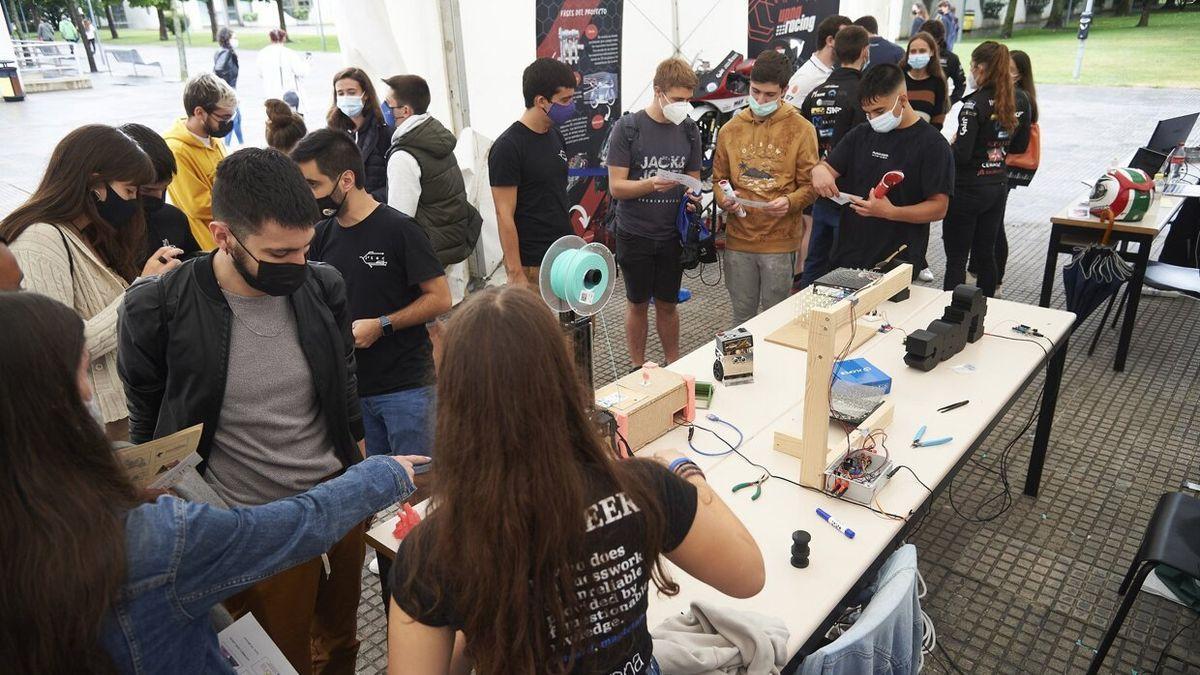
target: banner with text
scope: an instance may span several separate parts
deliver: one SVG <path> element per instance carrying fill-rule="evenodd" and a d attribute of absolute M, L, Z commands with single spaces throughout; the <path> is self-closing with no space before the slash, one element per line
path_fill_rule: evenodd
<path fill-rule="evenodd" d="M 575 73 L 577 83 L 575 116 L 559 127 L 564 138 L 569 169 L 568 196 L 572 203 L 571 218 L 576 232 L 591 241 L 598 231 L 609 203 L 598 182 L 607 176 L 604 164 L 611 127 L 620 116 L 620 67 L 623 0 L 537 0 L 536 19 L 537 56 L 554 58 L 570 66 Z"/>
<path fill-rule="evenodd" d="M 816 48 L 816 26 L 825 18 L 839 12 L 839 0 L 748 0 L 748 41 L 747 56 L 753 58 L 765 49 L 773 49 L 783 53 L 791 59 L 793 66 L 797 68 L 807 61 Z"/>

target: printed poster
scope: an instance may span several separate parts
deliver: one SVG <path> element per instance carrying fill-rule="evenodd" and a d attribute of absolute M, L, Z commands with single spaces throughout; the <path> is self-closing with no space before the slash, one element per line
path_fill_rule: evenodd
<path fill-rule="evenodd" d="M 558 127 L 564 138 L 569 170 L 567 196 L 572 204 L 571 220 L 576 233 L 590 241 L 595 240 L 609 203 L 605 194 L 607 144 L 612 126 L 621 114 L 620 91 L 622 14 L 623 0 L 536 0 L 536 56 L 555 58 L 571 67 L 576 76 L 575 117 Z"/>

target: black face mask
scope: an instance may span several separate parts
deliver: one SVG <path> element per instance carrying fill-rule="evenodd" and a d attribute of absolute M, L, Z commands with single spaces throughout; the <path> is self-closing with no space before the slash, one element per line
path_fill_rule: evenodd
<path fill-rule="evenodd" d="M 307 278 L 309 269 L 306 264 L 264 262 L 256 257 L 234 237 L 243 251 L 258 263 L 258 276 L 251 275 L 245 266 L 236 255 L 231 255 L 235 267 L 248 285 L 255 289 L 272 296 L 284 296 L 291 295 L 303 285 Z"/>
<path fill-rule="evenodd" d="M 141 199 L 143 207 L 147 214 L 153 214 L 161 210 L 165 205 L 165 198 L 161 197 L 157 197 L 150 195 L 141 195 L 140 199 Z"/>
<path fill-rule="evenodd" d="M 326 218 L 336 216 L 340 211 L 346 200 L 346 196 L 344 193 L 340 200 L 335 200 L 333 195 L 335 194 L 336 186 L 330 194 L 316 199 L 317 204 L 322 216 Z"/>
<path fill-rule="evenodd" d="M 99 215 L 107 222 L 115 228 L 120 228 L 129 224 L 137 210 L 137 199 L 123 199 L 112 186 L 108 185 L 106 191 L 106 197 L 102 200 L 93 193 Z"/>
<path fill-rule="evenodd" d="M 209 136 L 216 138 L 223 138 L 233 131 L 233 120 L 232 119 L 217 123 L 216 129 L 209 129 Z"/>

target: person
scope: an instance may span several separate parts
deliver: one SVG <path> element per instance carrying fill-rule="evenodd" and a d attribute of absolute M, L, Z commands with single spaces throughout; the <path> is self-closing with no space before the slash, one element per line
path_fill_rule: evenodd
<path fill-rule="evenodd" d="M 907 55 L 902 67 L 905 73 L 906 85 L 910 104 L 918 115 L 941 131 L 948 108 L 947 81 L 941 67 L 936 38 L 927 33 L 919 32 L 910 38 L 907 47 Z"/>
<path fill-rule="evenodd" d="M 300 139 L 306 135 L 307 131 L 303 116 L 297 113 L 293 108 L 283 101 L 278 99 L 268 99 L 265 103 L 267 119 L 265 126 L 265 137 L 269 147 L 284 153 L 290 153 Z"/>
<path fill-rule="evenodd" d="M 50 22 L 47 17 L 43 16 L 39 22 L 37 32 L 39 40 L 46 42 L 54 42 L 55 30 L 53 26 Z"/>
<path fill-rule="evenodd" d="M 204 73 L 189 80 L 185 86 L 183 101 L 186 117 L 178 119 L 163 135 L 175 158 L 178 173 L 167 189 L 171 202 L 187 215 L 192 235 L 204 251 L 212 250 L 216 244 L 208 228 L 212 218 L 212 188 L 217 166 L 226 156 L 225 145 L 219 140 L 231 133 L 238 103 L 235 91 L 221 79 L 210 73 Z"/>
<path fill-rule="evenodd" d="M 11 251 L 24 274 L 24 289 L 51 297 L 74 308 L 85 323 L 89 354 L 94 363 L 88 373 L 108 435 L 113 441 L 128 438 L 128 411 L 120 382 L 116 375 L 117 317 L 125 289 L 139 276 L 156 275 L 178 266 L 180 250 L 172 246 L 160 246 L 143 266 L 136 265 L 145 245 L 145 219 L 137 205 L 138 186 L 155 182 L 155 174 L 150 159 L 132 139 L 117 129 L 103 125 L 85 125 L 67 133 L 54 149 L 38 187 L 28 199 L 0 221 L 0 236 L 10 243 Z"/>
<path fill-rule="evenodd" d="M 913 17 L 909 33 L 909 37 L 914 36 L 921 31 L 921 25 L 930 18 L 928 12 L 923 0 L 918 0 L 911 5 L 911 13 Z"/>
<path fill-rule="evenodd" d="M 947 45 L 947 51 L 953 52 L 953 48 L 957 43 L 959 36 L 959 22 L 957 17 L 955 8 L 949 0 L 941 0 L 938 4 L 938 15 L 937 20 L 942 23 L 945 30 L 945 38 Z"/>
<path fill-rule="evenodd" d="M 842 192 L 852 195 L 848 207 L 843 210 L 833 257 L 835 267 L 872 269 L 913 239 L 912 229 L 928 232 L 929 222 L 943 218 L 954 187 L 954 159 L 948 145 L 939 132 L 917 115 L 909 102 L 903 71 L 894 64 L 882 64 L 863 75 L 859 89 L 860 101 L 869 123 L 853 128 L 813 171 L 813 186 L 822 197 L 832 198 Z M 902 171 L 905 178 L 882 197 L 876 197 L 872 191 L 887 171 Z M 911 263 L 925 254 L 906 249 L 896 259 Z"/>
<path fill-rule="evenodd" d="M 438 476 L 432 487 L 430 514 L 401 542 L 392 570 L 392 600 L 388 633 L 388 660 L 392 672 L 445 673 L 458 666 L 485 675 L 504 673 L 657 673 L 646 615 L 649 591 L 677 594 L 678 586 L 667 574 L 661 556 L 721 593 L 745 599 L 761 591 L 765 577 L 762 555 L 754 539 L 708 483 L 697 466 L 676 453 L 664 451 L 658 462 L 643 457 L 618 461 L 599 436 L 590 415 L 592 393 L 585 389 L 555 317 L 535 294 L 516 288 L 489 288 L 470 296 L 448 322 L 445 353 L 439 375 L 436 444 Z M 452 663 L 456 631 L 462 631 L 471 661 Z M 525 382 L 522 396 L 512 396 L 512 382 Z M 479 490 L 480 476 L 489 476 L 487 489 Z M 464 560 L 488 561 L 486 565 L 460 564 Z"/>
<path fill-rule="evenodd" d="M 396 120 L 396 128 L 390 139 L 391 146 L 386 155 L 387 187 L 387 203 L 395 209 L 413 217 L 426 233 L 440 262 L 445 266 L 462 262 L 472 253 L 480 235 L 483 220 L 475 207 L 468 202 L 463 175 L 454 153 L 457 140 L 452 132 L 428 112 L 431 96 L 427 81 L 416 75 L 396 75 L 383 80 L 390 88 L 385 102 Z"/>
<path fill-rule="evenodd" d="M 434 399 L 434 361 L 426 324 L 451 308 L 449 285 L 429 240 L 414 219 L 376 200 L 365 188 L 360 150 L 346 133 L 330 128 L 311 133 L 300 141 L 292 153 L 326 218 L 318 224 L 308 259 L 331 264 L 345 278 L 358 367 L 358 394 L 361 402 L 367 455 L 431 455 Z M 378 556 L 385 611 L 387 606 L 387 558 Z"/>
<path fill-rule="evenodd" d="M 23 288 L 24 277 L 17 260 L 4 238 L 0 236 L 0 291 L 19 291 Z"/>
<path fill-rule="evenodd" d="M 84 38 L 90 51 L 95 54 L 96 46 L 96 37 L 95 28 L 90 19 L 84 18 L 82 22 L 84 34 Z"/>
<path fill-rule="evenodd" d="M 58 27 L 60 33 L 64 41 L 72 43 L 78 42 L 79 38 L 78 32 L 69 14 L 64 14 L 61 18 Z"/>
<path fill-rule="evenodd" d="M 625 318 L 627 348 L 633 365 L 639 367 L 646 362 L 649 301 L 654 299 L 657 331 L 668 364 L 679 359 L 679 320 L 677 306 L 682 279 L 681 240 L 677 224 L 681 203 L 688 191 L 682 185 L 656 175 L 659 169 L 690 175 L 699 181 L 702 158 L 699 129 L 690 116 L 692 93 L 699 80 L 687 62 L 672 57 L 658 64 L 653 81 L 653 97 L 644 110 L 620 117 L 609 136 L 607 161 L 610 191 L 616 205 L 617 259 L 624 276 L 627 302 Z"/>
<path fill-rule="evenodd" d="M 0 293 L 0 324 L 22 329 L 0 331 L 0 335 L 0 481 L 21 488 L 0 491 L 0 509 L 11 516 L 0 521 L 0 541 L 21 555 L 0 556 L 0 570 L 6 581 L 0 593 L 0 643 L 7 671 L 27 673 L 104 672 L 135 673 L 230 672 L 230 666 L 220 647 L 208 612 L 222 600 L 273 572 L 316 556 L 362 519 L 412 493 L 411 458 L 373 458 L 352 467 L 343 475 L 301 495 L 262 506 L 226 510 L 165 496 L 146 504 L 124 471 L 100 425 L 92 420 L 97 398 L 88 378 L 90 366 L 84 323 L 72 309 L 38 293 Z M 63 639 L 44 640 L 48 630 Z"/>
<path fill-rule="evenodd" d="M 554 59 L 542 57 L 536 60 L 523 70 L 522 84 L 525 112 L 496 139 L 489 152 L 488 165 L 507 280 L 510 285 L 538 287 L 541 262 L 550 245 L 562 236 L 572 234 L 567 193 L 567 162 L 564 139 L 557 127 L 575 115 L 575 75 L 569 66 Z"/>
<path fill-rule="evenodd" d="M 165 203 L 166 191 L 177 171 L 175 159 L 163 138 L 146 126 L 134 123 L 122 125 L 119 129 L 134 140 L 150 159 L 154 169 L 154 181 L 138 187 L 138 199 L 146 221 L 146 242 L 143 254 L 136 259 L 135 265 L 144 265 L 159 247 L 169 245 L 181 250 L 178 258 L 182 261 L 202 251 L 192 235 L 186 215 L 174 205 Z"/>
<path fill-rule="evenodd" d="M 388 191 L 387 154 L 394 128 L 385 121 L 375 89 L 368 75 L 360 68 L 350 67 L 337 72 L 333 79 L 333 103 L 326 116 L 327 126 L 350 134 L 358 147 L 363 160 L 365 173 L 362 177 L 366 189 L 377 202 L 386 202 Z"/>
<path fill-rule="evenodd" d="M 936 19 L 924 22 L 921 27 L 921 32 L 925 32 L 933 36 L 937 44 L 939 64 L 947 80 L 947 86 L 950 90 L 950 107 L 960 101 L 966 89 L 966 76 L 961 64 L 960 57 L 948 48 L 945 37 L 945 28 L 943 23 Z"/>
<path fill-rule="evenodd" d="M 222 27 L 218 32 L 217 38 L 220 48 L 214 56 L 214 63 L 213 72 L 236 91 L 239 73 L 239 60 L 237 52 L 238 40 L 233 31 L 227 27 Z M 233 124 L 232 135 L 225 135 L 225 145 L 229 147 L 235 136 L 239 145 L 245 143 L 241 127 L 242 117 L 238 106 L 233 117 Z"/>
<path fill-rule="evenodd" d="M 951 290 L 966 281 L 967 255 L 975 259 L 979 287 L 988 298 L 994 296 L 997 282 L 996 247 L 997 234 L 1003 222 L 1008 194 L 1006 159 L 1008 152 L 1023 153 L 1029 143 L 1031 110 L 1028 96 L 1012 84 L 1010 52 L 1003 44 L 988 40 L 977 46 L 971 54 L 971 73 L 979 88 L 963 98 L 953 148 L 956 168 L 954 197 L 950 202 L 943 226 L 943 240 L 947 257 L 944 289 Z"/>
<path fill-rule="evenodd" d="M 840 31 L 835 38 L 834 47 L 839 66 L 823 84 L 814 89 L 804 101 L 801 112 L 813 125 L 817 134 L 820 158 L 825 159 L 832 150 L 852 128 L 866 121 L 859 98 L 859 86 L 862 68 L 869 57 L 869 33 L 860 26 L 849 26 Z M 836 241 L 842 206 L 830 199 L 820 198 L 813 205 L 813 226 L 799 287 L 804 288 L 829 271 L 829 259 Z"/>
<path fill-rule="evenodd" d="M 734 325 L 739 325 L 789 296 L 794 268 L 793 254 L 805 244 L 801 211 L 813 203 L 816 197 L 810 182 L 812 168 L 819 158 L 816 134 L 812 124 L 792 105 L 781 100 L 791 67 L 785 56 L 772 51 L 759 55 L 751 71 L 748 107 L 733 117 L 723 128 L 718 138 L 713 167 L 713 181 L 729 180 L 739 197 L 768 203 L 763 207 L 744 207 L 744 215 L 739 215 L 739 204 L 726 198 L 719 189 L 713 191 L 721 207 L 727 212 L 727 234 L 724 258 L 724 274 L 731 301 Z"/>
<path fill-rule="evenodd" d="M 269 33 L 270 44 L 259 51 L 257 61 L 263 92 L 267 99 L 279 99 L 286 102 L 299 112 L 301 105 L 299 95 L 301 88 L 301 80 L 309 73 L 309 63 L 307 58 L 301 56 L 287 47 L 288 36 L 285 30 L 273 29 Z"/>
<path fill-rule="evenodd" d="M 784 100 L 795 106 L 800 106 L 811 91 L 826 80 L 837 64 L 834 49 L 834 38 L 841 29 L 853 23 L 848 17 L 840 15 L 832 15 L 823 19 L 817 26 L 817 48 L 810 57 L 789 79 Z"/>
<path fill-rule="evenodd" d="M 130 407 L 131 440 L 137 444 L 199 424 L 204 424 L 197 451 L 203 462 L 198 468 L 221 500 L 233 506 L 255 506 L 300 494 L 335 476 L 362 459 L 363 424 L 357 390 L 354 342 L 344 280 L 334 267 L 305 261 L 319 209 L 296 163 L 272 149 L 245 148 L 220 163 L 213 190 L 213 220 L 210 226 L 217 248 L 212 254 L 190 260 L 168 275 L 146 279 L 128 290 L 120 318 L 118 369 Z M 251 612 L 298 672 L 308 674 L 316 667 L 327 673 L 353 673 L 358 647 L 356 632 L 364 551 L 364 527 L 356 525 L 322 555 L 291 568 L 272 567 L 273 574 L 225 600 L 225 607 L 236 617 Z"/>
<path fill-rule="evenodd" d="M 870 53 L 867 64 L 863 68 L 864 72 L 869 71 L 872 66 L 883 64 L 899 64 L 903 62 L 905 55 L 904 50 L 898 45 L 880 36 L 877 19 L 870 15 L 865 15 L 855 20 L 854 24 L 863 27 L 870 34 Z"/>

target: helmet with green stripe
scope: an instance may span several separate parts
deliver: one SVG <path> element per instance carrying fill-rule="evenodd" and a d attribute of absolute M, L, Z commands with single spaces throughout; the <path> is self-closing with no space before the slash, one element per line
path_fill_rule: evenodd
<path fill-rule="evenodd" d="M 1139 169 L 1131 168 L 1119 168 L 1110 170 L 1095 183 L 1089 201 L 1089 211 L 1096 216 L 1103 216 L 1107 212 L 1117 221 L 1136 222 L 1142 220 L 1149 207 L 1154 189 L 1153 181 L 1147 173 Z"/>

